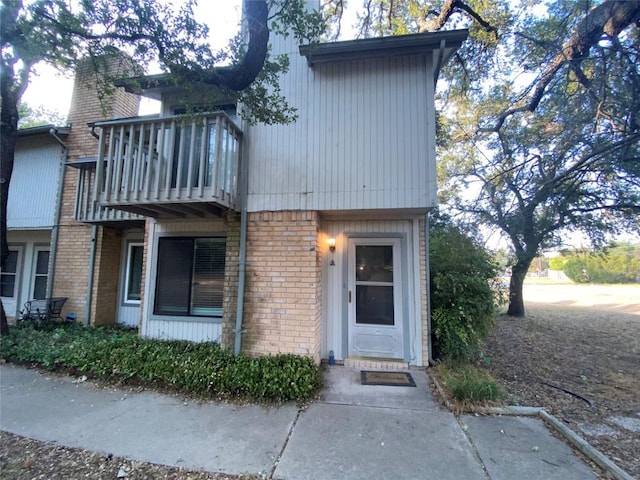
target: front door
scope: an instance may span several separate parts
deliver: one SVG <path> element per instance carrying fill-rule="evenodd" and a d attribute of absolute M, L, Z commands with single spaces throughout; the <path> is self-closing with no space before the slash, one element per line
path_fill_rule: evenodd
<path fill-rule="evenodd" d="M 402 304 L 401 246 L 400 239 L 388 238 L 384 239 L 352 238 L 349 243 L 348 262 L 348 352 L 350 357 L 373 357 L 387 359 L 404 359 L 404 347 Z"/>

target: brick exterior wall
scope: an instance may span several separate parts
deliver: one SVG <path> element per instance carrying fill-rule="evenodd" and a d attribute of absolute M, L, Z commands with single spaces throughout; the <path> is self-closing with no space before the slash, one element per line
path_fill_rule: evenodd
<path fill-rule="evenodd" d="M 259 212 L 249 214 L 247 238 L 247 263 L 244 320 L 243 351 L 250 355 L 263 355 L 281 353 L 289 353 L 311 356 L 319 363 L 321 342 L 321 283 L 320 254 L 318 246 L 318 213 L 311 211 L 283 211 L 279 212 Z"/>
<path fill-rule="evenodd" d="M 223 304 L 223 312 L 222 337 L 221 344 L 230 348 L 234 348 L 235 337 L 234 333 L 235 327 L 237 307 L 238 284 L 239 262 L 240 236 L 240 220 L 239 215 L 228 215 L 227 222 L 226 253 L 225 262 L 225 290 Z"/>
<path fill-rule="evenodd" d="M 92 301 L 93 307 L 91 313 L 90 323 L 95 326 L 104 325 L 111 325 L 115 323 L 118 303 L 118 289 L 120 265 L 122 250 L 122 232 L 116 229 L 100 227 L 96 248 L 95 274 L 93 286 Z"/>
<path fill-rule="evenodd" d="M 62 203 L 53 290 L 53 295 L 69 297 L 62 315 L 74 312 L 78 321 L 82 321 L 86 316 L 86 303 L 92 226 L 74 221 L 74 213 L 78 175 L 78 169 L 67 168 L 62 192 Z M 97 139 L 91 135 L 86 123 L 107 118 L 137 116 L 140 97 L 125 93 L 123 89 L 117 89 L 112 97 L 108 97 L 109 106 L 105 109 L 98 98 L 95 81 L 88 73 L 85 65 L 81 63 L 77 70 L 68 122 L 72 125 L 71 132 L 67 139 L 69 162 L 97 155 Z M 104 248 L 96 249 L 101 258 L 99 264 L 114 267 L 120 267 L 120 247 L 113 248 L 113 239 L 108 239 L 104 244 Z M 114 308 L 102 303 L 106 300 L 111 301 L 111 295 L 97 297 L 93 295 L 91 322 L 95 321 L 95 311 Z M 100 283 L 96 279 L 103 278 L 96 263 L 94 282 L 94 291 Z M 123 71 L 124 63 L 114 61 L 112 65 L 114 73 Z M 97 243 L 102 247 L 101 230 L 99 229 Z M 113 280 L 117 283 L 117 274 Z"/>

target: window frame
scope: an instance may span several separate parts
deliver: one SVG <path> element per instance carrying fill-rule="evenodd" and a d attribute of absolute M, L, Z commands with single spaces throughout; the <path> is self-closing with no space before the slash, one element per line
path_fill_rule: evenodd
<path fill-rule="evenodd" d="M 133 248 L 142 248 L 142 262 L 141 269 L 144 264 L 144 241 L 132 241 L 134 240 L 126 242 L 127 253 L 124 266 L 125 272 L 124 280 L 122 288 L 122 305 L 133 306 L 139 306 L 141 303 L 142 293 L 142 288 L 140 290 L 140 298 L 136 300 L 128 298 L 131 275 L 131 263 L 133 258 L 132 254 Z M 144 276 L 144 270 L 141 270 L 141 280 Z M 140 286 L 142 287 L 142 281 Z"/>
<path fill-rule="evenodd" d="M 150 276 L 149 299 L 147 306 L 149 312 L 148 317 L 150 321 L 175 321 L 194 322 L 221 323 L 224 315 L 224 298 L 226 287 L 227 235 L 218 233 L 205 233 L 191 234 L 187 232 L 179 232 L 171 233 L 167 232 L 156 236 L 153 247 L 153 257 L 152 268 Z M 174 315 L 162 313 L 156 313 L 156 301 L 158 294 L 158 272 L 160 256 L 160 243 L 164 238 L 183 239 L 190 239 L 195 250 L 195 239 L 214 239 L 220 241 L 224 246 L 224 279 L 221 292 L 223 300 L 223 304 L 220 310 L 220 315 L 208 315 L 178 314 Z M 191 283 L 193 283 L 193 264 L 191 270 Z M 190 289 L 189 296 L 189 301 L 191 304 L 192 296 L 192 292 Z"/>
<path fill-rule="evenodd" d="M 34 247 L 32 257 L 32 271 L 30 279 L 29 278 L 30 286 L 29 284 L 30 299 L 36 299 L 36 286 L 38 278 L 45 278 L 44 287 L 45 291 L 44 295 L 45 296 L 37 299 L 45 299 L 47 295 L 47 291 L 49 279 L 49 272 L 51 257 L 51 249 L 49 244 L 41 245 L 35 244 Z M 38 261 L 38 257 L 41 252 L 48 252 L 47 265 L 46 263 L 47 270 L 46 274 L 38 273 L 37 271 Z"/>

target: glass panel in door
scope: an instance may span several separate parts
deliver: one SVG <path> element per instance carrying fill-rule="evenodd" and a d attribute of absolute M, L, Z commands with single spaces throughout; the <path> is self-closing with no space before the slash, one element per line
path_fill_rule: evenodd
<path fill-rule="evenodd" d="M 46 290 L 48 274 L 49 254 L 49 250 L 36 250 L 36 261 L 33 296 L 34 299 L 42 299 L 46 298 Z"/>
<path fill-rule="evenodd" d="M 10 250 L 6 262 L 5 269 L 0 274 L 0 296 L 5 297 L 15 297 L 18 260 L 18 250 Z"/>
<path fill-rule="evenodd" d="M 356 245 L 356 324 L 384 325 L 391 326 L 395 325 L 394 312 L 393 258 L 393 245 Z"/>

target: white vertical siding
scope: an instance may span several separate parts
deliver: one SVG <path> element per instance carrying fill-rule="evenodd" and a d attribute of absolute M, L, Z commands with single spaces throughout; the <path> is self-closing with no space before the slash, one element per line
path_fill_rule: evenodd
<path fill-rule="evenodd" d="M 295 123 L 288 125 L 245 127 L 245 140 L 250 162 L 249 211 L 298 209 L 323 210 L 344 210 L 386 208 L 428 208 L 435 205 L 435 128 L 430 117 L 433 113 L 433 88 L 431 59 L 427 57 L 392 58 L 318 65 L 310 69 L 293 42 L 277 39 L 274 49 L 290 54 L 290 71 L 282 77 L 282 92 L 289 103 L 298 109 L 299 118 Z"/>
<path fill-rule="evenodd" d="M 117 323 L 124 326 L 134 328 L 138 328 L 140 307 L 137 305 L 128 305 L 122 303 L 122 299 L 120 296 L 118 300 Z"/>
<path fill-rule="evenodd" d="M 154 298 L 155 280 L 154 276 L 157 252 L 157 238 L 163 234 L 183 234 L 188 236 L 212 233 L 224 234 L 227 230 L 226 223 L 223 219 L 217 218 L 199 220 L 182 220 L 158 222 L 154 221 L 149 222 L 149 241 L 145 274 L 145 289 L 141 335 L 154 338 L 167 339 L 180 339 L 200 342 L 205 341 L 220 341 L 222 333 L 222 324 L 210 320 L 195 318 L 191 320 L 173 320 L 169 318 L 156 317 L 152 316 Z"/>
<path fill-rule="evenodd" d="M 329 350 L 333 350 L 336 359 L 343 360 L 347 354 L 343 349 L 345 341 L 345 305 L 347 292 L 346 273 L 348 256 L 347 251 L 347 234 L 352 236 L 372 234 L 381 235 L 387 234 L 391 236 L 400 234 L 406 236 L 405 253 L 407 264 L 402 267 L 407 269 L 406 283 L 403 287 L 403 302 L 409 315 L 408 321 L 410 350 L 409 355 L 411 365 L 423 365 L 422 350 L 422 331 L 421 314 L 424 307 L 420 302 L 420 262 L 425 260 L 419 256 L 419 218 L 401 220 L 328 220 L 322 222 L 320 244 L 323 249 L 323 303 L 324 333 L 322 357 L 327 359 Z M 326 238 L 336 238 L 336 251 L 333 256 L 328 250 Z M 336 265 L 329 265 L 333 257 Z"/>
<path fill-rule="evenodd" d="M 220 342 L 222 334 L 222 325 L 218 323 L 191 321 L 148 320 L 145 328 L 143 331 L 143 335 L 148 337 L 167 340 L 186 340 L 196 342 Z"/>
<path fill-rule="evenodd" d="M 37 228 L 51 228 L 53 224 L 56 201 L 56 192 L 62 151 L 60 146 L 51 139 L 39 136 L 35 137 L 29 137 L 19 139 L 15 154 L 14 167 L 9 192 L 7 225 L 8 229 Z"/>

